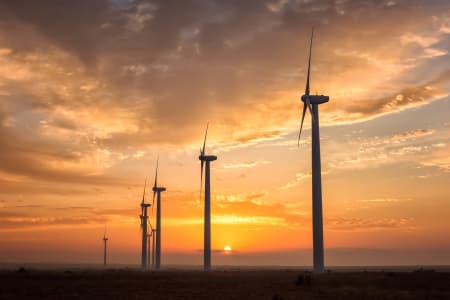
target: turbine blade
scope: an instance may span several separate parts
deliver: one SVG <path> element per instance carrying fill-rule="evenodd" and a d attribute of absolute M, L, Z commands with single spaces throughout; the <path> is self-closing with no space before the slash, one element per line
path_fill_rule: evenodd
<path fill-rule="evenodd" d="M 159 161 L 159 157 L 158 156 L 157 161 L 155 174 L 154 187 L 155 189 L 157 186 L 158 170 Z"/>
<path fill-rule="evenodd" d="M 156 166 L 155 177 L 153 189 L 153 193 L 152 206 L 152 215 L 153 217 L 154 205 L 155 201 L 156 193 L 155 189 L 157 188 L 157 181 L 158 173 L 159 161 L 159 157 L 157 157 L 157 162 Z"/>
<path fill-rule="evenodd" d="M 314 115 L 312 109 L 311 103 L 310 102 L 309 97 L 307 97 L 307 101 L 305 103 L 307 106 L 311 115 L 312 122 L 314 122 Z"/>
<path fill-rule="evenodd" d="M 310 71 L 311 57 L 312 47 L 314 31 L 314 26 L 312 29 L 310 44 L 309 54 L 308 65 L 307 78 L 305 91 L 305 95 L 309 95 L 310 93 Z"/>
<path fill-rule="evenodd" d="M 207 134 L 209 125 L 209 122 L 207 122 L 206 130 L 205 133 L 203 146 L 202 151 L 202 155 L 206 154 L 205 153 L 205 149 L 206 143 Z"/>
<path fill-rule="evenodd" d="M 145 181 L 143 194 L 142 201 L 141 203 L 144 204 L 145 200 L 146 186 L 147 179 L 146 177 Z"/>
<path fill-rule="evenodd" d="M 206 127 L 204 139 L 203 148 L 200 149 L 200 155 L 202 158 L 205 154 L 206 141 L 209 124 L 209 122 L 207 122 L 207 126 Z M 201 160 L 201 177 L 200 194 L 200 200 L 201 198 L 202 186 L 203 178 L 204 160 Z"/>
<path fill-rule="evenodd" d="M 157 192 L 155 191 L 153 191 L 152 206 L 151 204 L 152 208 L 152 216 L 153 214 L 154 206 Z"/>
<path fill-rule="evenodd" d="M 299 129 L 298 144 L 298 148 L 299 146 L 300 140 L 302 129 L 303 124 L 305 115 L 306 113 L 307 106 L 306 103 L 304 103 L 302 116 L 300 130 Z"/>
<path fill-rule="evenodd" d="M 153 191 L 153 195 L 152 206 L 152 218 L 153 216 L 154 208 L 155 204 L 154 206 L 155 203 L 156 191 Z"/>
<path fill-rule="evenodd" d="M 201 178 L 200 193 L 200 200 L 202 199 L 201 194 L 202 194 L 202 190 L 203 176 L 204 162 L 205 161 L 201 160 Z"/>

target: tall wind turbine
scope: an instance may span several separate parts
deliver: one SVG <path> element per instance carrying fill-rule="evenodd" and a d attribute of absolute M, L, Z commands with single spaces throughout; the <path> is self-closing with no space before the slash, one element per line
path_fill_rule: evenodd
<path fill-rule="evenodd" d="M 141 265 L 142 269 L 146 269 L 147 259 L 147 240 L 148 236 L 147 232 L 148 220 L 148 216 L 147 209 L 152 205 L 145 202 L 146 182 L 145 184 L 142 198 L 141 207 L 141 213 L 140 218 L 141 222 L 142 238 L 142 242 L 141 261 Z"/>
<path fill-rule="evenodd" d="M 158 159 L 157 162 L 155 175 L 155 179 L 153 189 L 153 205 L 155 200 L 155 196 L 156 196 L 157 202 L 156 209 L 157 207 L 156 218 L 156 247 L 155 252 L 156 250 L 155 261 L 155 269 L 158 270 L 160 269 L 161 259 L 161 192 L 167 191 L 165 187 L 160 187 L 157 185 L 158 171 Z"/>
<path fill-rule="evenodd" d="M 106 230 L 105 228 L 103 240 L 104 244 L 104 253 L 103 260 L 103 264 L 106 268 L 107 262 L 107 243 L 108 239 L 106 235 Z"/>
<path fill-rule="evenodd" d="M 312 142 L 312 199 L 313 233 L 313 258 L 314 272 L 324 272 L 324 257 L 323 234 L 322 200 L 321 173 L 320 141 L 319 130 L 319 118 L 318 105 L 329 101 L 329 96 L 319 95 L 310 95 L 310 74 L 311 56 L 314 28 L 312 29 L 309 53 L 307 77 L 306 84 L 305 93 L 301 98 L 304 104 L 298 140 L 298 146 L 299 144 L 304 119 L 307 108 L 311 114 Z"/>
<path fill-rule="evenodd" d="M 208 122 L 206 129 L 204 139 L 203 148 L 200 149 L 200 154 L 199 159 L 201 162 L 201 183 L 200 192 L 201 194 L 203 179 L 203 173 L 204 165 L 206 162 L 205 175 L 205 192 L 204 196 L 205 200 L 204 213 L 204 270 L 208 272 L 211 268 L 211 216 L 210 193 L 210 162 L 217 160 L 217 156 L 209 155 L 205 155 L 206 140 L 209 123 Z"/>

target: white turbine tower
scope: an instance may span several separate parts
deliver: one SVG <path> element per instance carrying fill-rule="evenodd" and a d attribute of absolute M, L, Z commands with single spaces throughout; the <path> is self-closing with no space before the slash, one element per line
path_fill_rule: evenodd
<path fill-rule="evenodd" d="M 103 240 L 104 246 L 103 264 L 106 268 L 107 262 L 107 243 L 108 239 L 106 235 L 106 228 L 105 228 Z"/>
<path fill-rule="evenodd" d="M 298 145 L 300 142 L 300 138 L 304 119 L 307 108 L 311 112 L 312 144 L 312 206 L 313 228 L 313 258 L 314 272 L 320 273 L 324 271 L 324 257 L 323 234 L 322 200 L 321 173 L 320 143 L 319 126 L 319 118 L 318 105 L 329 101 L 329 96 L 319 95 L 310 95 L 310 75 L 311 55 L 314 29 L 312 29 L 310 45 L 305 93 L 300 99 L 304 102 L 300 130 L 298 140 Z"/>
<path fill-rule="evenodd" d="M 146 270 L 147 258 L 147 240 L 148 236 L 147 232 L 148 220 L 148 215 L 147 210 L 151 205 L 152 204 L 145 203 L 145 197 L 146 183 L 145 183 L 143 195 L 141 205 L 141 213 L 140 218 L 141 222 L 142 238 L 141 261 L 141 265 L 142 269 Z"/>
<path fill-rule="evenodd" d="M 209 155 L 205 155 L 205 150 L 208 127 L 209 123 L 208 122 L 206 129 L 203 146 L 200 150 L 200 154 L 199 159 L 201 162 L 201 181 L 200 194 L 202 190 L 204 164 L 206 163 L 205 174 L 205 192 L 204 196 L 205 200 L 204 213 L 204 270 L 208 272 L 211 268 L 211 221 L 210 186 L 210 162 L 217 160 L 217 156 Z"/>
<path fill-rule="evenodd" d="M 157 202 L 156 209 L 157 207 L 156 218 L 156 232 L 151 234 L 156 234 L 155 264 L 154 267 L 157 271 L 158 270 L 160 269 L 161 261 L 161 193 L 167 190 L 166 189 L 165 187 L 160 187 L 157 185 L 158 171 L 158 159 L 157 161 L 155 179 L 153 189 L 153 204 L 154 206 L 155 197 L 156 195 Z"/>

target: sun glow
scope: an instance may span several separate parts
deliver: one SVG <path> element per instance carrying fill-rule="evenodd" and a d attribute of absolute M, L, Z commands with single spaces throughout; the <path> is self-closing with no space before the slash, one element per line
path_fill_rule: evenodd
<path fill-rule="evenodd" d="M 227 245 L 227 246 L 224 247 L 224 251 L 228 253 L 229 253 L 233 250 L 232 249 L 231 247 Z"/>

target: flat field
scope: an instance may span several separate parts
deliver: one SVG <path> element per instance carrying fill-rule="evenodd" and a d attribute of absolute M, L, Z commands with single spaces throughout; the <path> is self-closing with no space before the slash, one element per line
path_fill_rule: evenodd
<path fill-rule="evenodd" d="M 450 299 L 450 272 L 440 272 L 421 270 L 413 272 L 404 272 L 380 271 L 374 272 L 358 271 L 340 272 L 334 271 L 316 275 L 300 270 L 219 270 L 206 273 L 199 271 L 175 270 L 165 270 L 160 272 L 128 270 L 73 270 L 69 271 L 57 270 L 33 270 L 22 269 L 0 271 L 0 299 L 145 299 L 323 299 Z"/>

